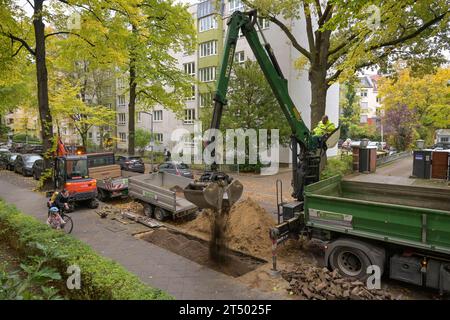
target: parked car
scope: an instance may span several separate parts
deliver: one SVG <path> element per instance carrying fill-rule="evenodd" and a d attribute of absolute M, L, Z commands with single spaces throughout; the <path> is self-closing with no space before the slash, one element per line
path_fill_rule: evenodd
<path fill-rule="evenodd" d="M 39 180 L 41 176 L 43 171 L 44 171 L 44 163 L 43 159 L 39 159 L 35 161 L 32 167 L 32 173 L 33 177 L 35 180 Z"/>
<path fill-rule="evenodd" d="M 0 150 L 0 169 L 4 170 L 8 168 L 8 163 L 9 155 L 12 153 L 8 152 L 1 152 Z"/>
<path fill-rule="evenodd" d="M 22 153 L 23 151 L 24 146 L 25 148 L 25 143 L 13 143 L 11 148 L 10 151 L 16 153 Z"/>
<path fill-rule="evenodd" d="M 43 152 L 43 147 L 42 145 L 32 144 L 28 144 L 23 147 L 23 153 L 26 154 L 42 154 Z"/>
<path fill-rule="evenodd" d="M 136 172 L 140 173 L 144 173 L 145 171 L 145 165 L 140 156 L 118 156 L 116 160 L 116 164 L 119 164 L 122 170 Z"/>
<path fill-rule="evenodd" d="M 165 172 L 176 175 L 181 176 L 192 179 L 194 178 L 193 174 L 188 165 L 184 163 L 180 162 L 173 161 L 169 161 L 163 163 L 159 165 L 158 170 L 160 172 Z"/>
<path fill-rule="evenodd" d="M 7 169 L 11 171 L 13 171 L 14 170 L 15 162 L 16 159 L 19 154 L 17 153 L 9 153 L 7 159 L 4 159 L 7 161 L 6 168 Z"/>
<path fill-rule="evenodd" d="M 34 154 L 21 154 L 19 155 L 18 155 L 15 161 L 15 165 L 14 170 L 16 173 L 20 173 L 24 176 L 28 176 L 32 175 L 32 168 L 34 164 L 34 162 L 38 160 L 43 159 L 40 155 Z"/>

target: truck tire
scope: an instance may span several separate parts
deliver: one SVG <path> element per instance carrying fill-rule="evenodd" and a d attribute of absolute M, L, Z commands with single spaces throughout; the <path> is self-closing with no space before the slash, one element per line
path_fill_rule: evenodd
<path fill-rule="evenodd" d="M 98 208 L 99 204 L 98 200 L 94 198 L 94 199 L 89 200 L 88 204 L 88 208 L 93 209 L 94 209 Z"/>
<path fill-rule="evenodd" d="M 380 270 L 380 276 L 383 274 L 385 261 L 385 251 L 384 249 L 369 243 L 354 239 L 339 239 L 329 244 L 325 256 L 325 261 L 333 270 L 337 270 L 342 276 L 356 279 L 364 281 L 371 275 L 367 273 L 368 266 L 378 266 Z"/>
<path fill-rule="evenodd" d="M 101 201 L 105 201 L 107 198 L 106 192 L 103 190 L 99 188 L 96 190 L 98 191 L 97 196 L 98 200 Z"/>
<path fill-rule="evenodd" d="M 143 207 L 143 211 L 145 216 L 152 218 L 154 214 L 155 208 L 150 204 L 146 203 L 142 203 Z"/>
<path fill-rule="evenodd" d="M 159 207 L 156 207 L 154 211 L 155 220 L 156 219 L 160 221 L 164 221 L 167 217 L 167 214 L 165 210 Z"/>

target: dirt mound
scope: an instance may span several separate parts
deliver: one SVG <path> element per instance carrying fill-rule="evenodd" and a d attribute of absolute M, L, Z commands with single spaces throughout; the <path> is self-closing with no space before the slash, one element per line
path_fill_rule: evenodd
<path fill-rule="evenodd" d="M 276 225 L 270 214 L 249 197 L 247 199 L 236 204 L 231 210 L 227 218 L 226 225 L 225 234 L 227 246 L 232 249 L 239 251 L 258 257 L 267 258 L 271 256 L 271 242 L 269 236 L 269 229 Z M 211 231 L 211 224 L 213 220 L 212 211 L 207 210 L 203 210 L 196 219 L 179 226 L 182 229 L 192 234 L 203 238 L 210 239 Z"/>
<path fill-rule="evenodd" d="M 143 205 L 135 201 L 131 201 L 133 202 L 117 203 L 113 205 L 121 210 L 123 210 L 138 213 L 142 215 L 144 214 L 143 211 Z"/>

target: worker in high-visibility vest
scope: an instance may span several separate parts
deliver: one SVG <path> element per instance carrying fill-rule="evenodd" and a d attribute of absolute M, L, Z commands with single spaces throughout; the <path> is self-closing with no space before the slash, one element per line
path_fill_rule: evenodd
<path fill-rule="evenodd" d="M 336 128 L 334 124 L 330 121 L 329 120 L 327 115 L 323 115 L 322 119 L 317 126 L 313 131 L 313 134 L 317 136 L 322 136 L 327 134 L 331 134 L 332 132 L 336 130 Z"/>

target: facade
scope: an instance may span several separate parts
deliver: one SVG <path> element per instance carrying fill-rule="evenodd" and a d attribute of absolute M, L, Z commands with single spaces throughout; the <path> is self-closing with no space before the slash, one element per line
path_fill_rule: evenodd
<path fill-rule="evenodd" d="M 37 116 L 36 112 L 23 108 L 19 108 L 5 115 L 4 118 L 5 125 L 9 127 L 9 135 L 25 134 L 27 136 L 40 138 L 40 127 Z"/>
<path fill-rule="evenodd" d="M 380 99 L 378 96 L 378 81 L 380 77 L 379 75 L 366 75 L 359 77 L 360 87 L 356 90 L 360 96 L 360 123 L 365 124 L 375 125 L 380 116 L 381 108 Z"/>
<path fill-rule="evenodd" d="M 174 113 L 159 106 L 155 107 L 151 115 L 144 113 L 138 114 L 136 126 L 148 130 L 152 128 L 158 143 L 153 149 L 161 151 L 165 148 L 172 148 L 175 143 L 170 140 L 174 128 L 182 128 L 194 132 L 194 121 L 198 119 L 203 107 L 211 105 L 215 86 L 216 75 L 218 71 L 226 33 L 226 21 L 235 10 L 245 11 L 244 6 L 240 0 L 228 0 L 219 2 L 212 0 L 206 0 L 190 6 L 189 9 L 196 22 L 198 45 L 197 51 L 192 54 L 182 53 L 175 55 L 179 63 L 180 68 L 197 79 L 197 84 L 193 87 L 192 96 L 187 98 L 184 117 L 177 117 Z M 307 125 L 311 127 L 309 106 L 310 102 L 310 85 L 308 79 L 307 71 L 299 71 L 294 68 L 293 62 L 299 55 L 277 27 L 271 25 L 269 21 L 260 20 L 259 23 L 267 40 L 271 45 L 280 64 L 282 70 L 289 83 L 290 94 L 302 115 Z M 118 149 L 126 149 L 128 136 L 127 108 L 128 102 L 128 96 L 117 96 L 118 125 L 117 129 Z M 326 112 L 334 123 L 338 123 L 339 114 L 339 85 L 335 84 L 329 90 Z M 248 59 L 255 60 L 251 49 L 244 38 L 238 40 L 236 49 L 235 60 L 238 64 Z M 307 44 L 307 40 L 303 33 L 304 27 L 302 19 L 289 23 L 297 37 Z M 280 154 L 280 162 L 290 162 L 289 148 L 284 148 Z M 330 149 L 328 155 L 336 155 L 336 150 Z"/>
<path fill-rule="evenodd" d="M 435 131 L 435 144 L 441 144 L 450 145 L 450 129 L 440 129 Z"/>

